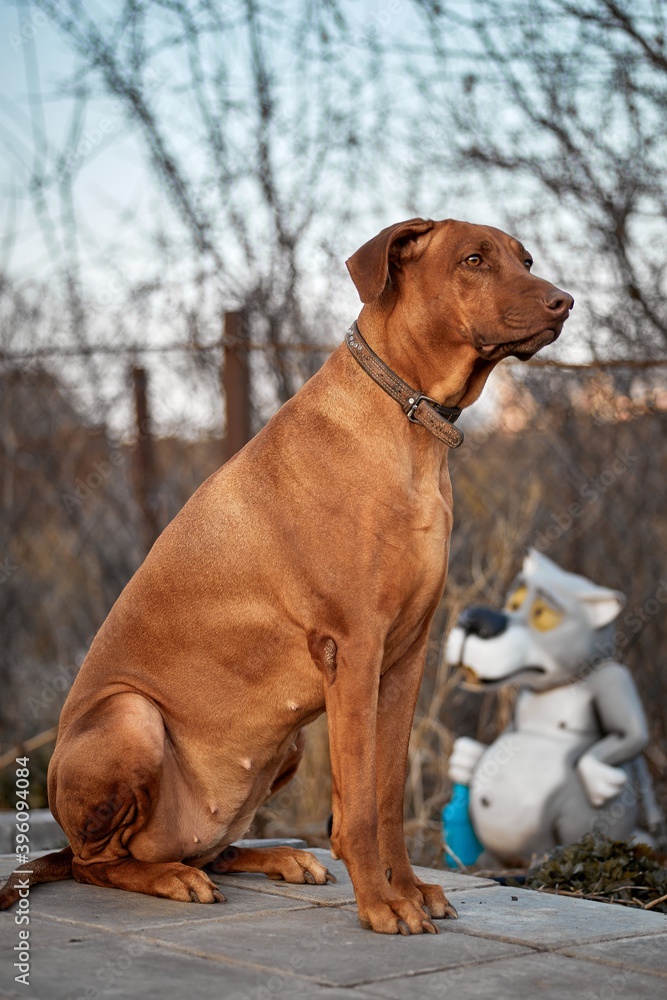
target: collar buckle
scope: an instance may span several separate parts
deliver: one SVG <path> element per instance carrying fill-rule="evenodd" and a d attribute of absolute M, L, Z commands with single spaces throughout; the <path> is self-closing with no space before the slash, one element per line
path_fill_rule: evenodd
<path fill-rule="evenodd" d="M 422 393 L 416 393 L 407 400 L 408 407 L 405 412 L 409 420 L 414 423 L 419 423 L 415 415 L 418 407 L 422 402 L 426 402 L 432 405 L 436 412 L 450 424 L 454 424 L 460 415 L 461 409 L 457 407 L 445 407 L 432 397 L 429 397 Z"/>
<path fill-rule="evenodd" d="M 438 404 L 436 400 L 422 393 L 418 393 L 411 397 L 407 400 L 408 406 L 406 413 L 408 420 L 414 423 L 420 422 L 416 419 L 415 414 L 417 409 L 420 404 L 425 401 L 434 404 L 437 408 Z"/>

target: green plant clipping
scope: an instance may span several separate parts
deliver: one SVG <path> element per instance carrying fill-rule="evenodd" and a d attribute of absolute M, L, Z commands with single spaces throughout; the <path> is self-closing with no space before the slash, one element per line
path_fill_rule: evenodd
<path fill-rule="evenodd" d="M 600 835 L 586 834 L 581 840 L 569 846 L 557 848 L 548 858 L 529 870 L 525 883 L 526 887 L 626 905 L 667 913 L 667 870 L 654 850 L 646 844 L 610 840 Z"/>

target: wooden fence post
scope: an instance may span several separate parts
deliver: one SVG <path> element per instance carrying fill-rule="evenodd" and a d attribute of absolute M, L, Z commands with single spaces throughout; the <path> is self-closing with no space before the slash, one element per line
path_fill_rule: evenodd
<path fill-rule="evenodd" d="M 133 366 L 132 371 L 137 437 L 136 451 L 133 464 L 135 491 L 143 518 L 145 551 L 149 551 L 160 533 L 160 522 L 156 489 L 156 468 L 153 437 L 152 438 L 147 396 L 147 373 L 145 367 Z"/>
<path fill-rule="evenodd" d="M 225 399 L 226 419 L 226 428 L 224 446 L 224 461 L 228 460 L 251 439 L 250 375 L 246 325 L 242 312 L 227 312 L 224 317 L 224 340 L 222 382 Z"/>

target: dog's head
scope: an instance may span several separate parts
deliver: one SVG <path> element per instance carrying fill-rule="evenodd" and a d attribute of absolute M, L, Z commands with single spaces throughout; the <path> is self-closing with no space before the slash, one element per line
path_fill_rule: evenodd
<path fill-rule="evenodd" d="M 525 361 L 543 347 L 557 339 L 574 303 L 571 295 L 531 273 L 532 257 L 518 240 L 495 228 L 452 220 L 434 221 L 417 218 L 387 227 L 353 254 L 346 263 L 363 303 L 393 311 L 402 300 L 408 298 L 412 323 L 419 322 L 422 329 L 432 340 L 446 330 L 449 340 L 471 345 L 483 360 L 495 362 L 510 354 Z M 446 297 L 446 311 L 441 303 Z"/>
<path fill-rule="evenodd" d="M 468 674 L 467 686 L 477 690 L 512 684 L 545 691 L 578 676 L 583 667 L 593 666 L 609 655 L 608 628 L 624 606 L 624 597 L 621 593 L 595 584 L 583 577 L 563 570 L 541 553 L 531 549 L 523 562 L 522 570 L 511 587 L 503 610 L 481 607 L 466 607 L 448 638 L 446 654 L 449 663 L 465 667 Z"/>

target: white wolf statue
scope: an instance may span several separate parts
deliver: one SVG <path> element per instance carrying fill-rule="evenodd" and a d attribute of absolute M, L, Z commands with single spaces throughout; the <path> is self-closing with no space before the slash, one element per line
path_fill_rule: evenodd
<path fill-rule="evenodd" d="M 447 662 L 467 668 L 467 687 L 478 691 L 509 684 L 519 687 L 513 722 L 490 747 L 465 737 L 456 740 L 449 766 L 450 777 L 456 783 L 470 786 L 470 815 L 476 834 L 487 851 L 505 863 L 520 863 L 596 829 L 614 839 L 625 839 L 635 833 L 641 797 L 649 826 L 657 824 L 659 819 L 642 750 L 648 743 L 647 723 L 635 685 L 627 668 L 609 657 L 613 649 L 611 625 L 625 605 L 624 595 L 563 570 L 537 550 L 530 550 L 502 611 L 483 607 L 465 609 L 448 639 Z"/>

